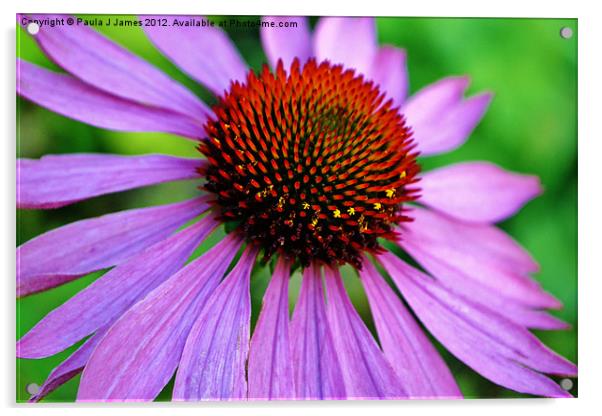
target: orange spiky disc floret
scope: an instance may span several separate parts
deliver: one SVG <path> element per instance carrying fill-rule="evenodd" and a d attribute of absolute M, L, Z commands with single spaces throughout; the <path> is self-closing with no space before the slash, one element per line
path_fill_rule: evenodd
<path fill-rule="evenodd" d="M 204 189 L 216 195 L 214 203 L 224 222 L 233 222 L 246 239 L 261 245 L 267 259 L 276 252 L 299 261 L 304 265 L 316 260 L 330 265 L 349 263 L 361 268 L 361 255 L 364 251 L 380 252 L 378 237 L 395 238 L 394 225 L 410 219 L 403 214 L 402 203 L 416 199 L 418 189 L 410 187 L 417 182 L 418 167 L 409 129 L 399 113 L 372 82 L 367 82 L 351 70 L 311 59 L 301 68 L 298 60 L 293 61 L 288 75 L 280 61 L 274 74 L 265 66 L 259 75 L 250 72 L 245 83 L 234 82 L 214 108 L 216 118 L 208 121 L 206 128 L 209 137 L 201 141 L 199 149 L 206 157 L 209 163 L 201 173 L 206 177 Z"/>

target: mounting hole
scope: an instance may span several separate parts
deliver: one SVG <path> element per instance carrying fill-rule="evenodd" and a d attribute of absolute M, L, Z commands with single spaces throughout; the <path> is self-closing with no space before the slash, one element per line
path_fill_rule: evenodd
<path fill-rule="evenodd" d="M 40 28 L 39 24 L 38 24 L 34 22 L 30 22 L 27 26 L 26 28 L 28 33 L 32 35 L 37 35 L 35 34 L 39 33 Z"/>
<path fill-rule="evenodd" d="M 26 391 L 31 395 L 35 395 L 39 393 L 40 389 L 40 387 L 38 384 L 34 383 L 28 383 L 26 387 Z"/>
<path fill-rule="evenodd" d="M 566 391 L 570 391 L 573 387 L 573 382 L 571 379 L 565 378 L 561 380 L 560 383 L 561 388 L 565 390 Z"/>
<path fill-rule="evenodd" d="M 560 36 L 565 39 L 570 39 L 573 35 L 573 30 L 569 27 L 562 27 L 560 31 Z"/>

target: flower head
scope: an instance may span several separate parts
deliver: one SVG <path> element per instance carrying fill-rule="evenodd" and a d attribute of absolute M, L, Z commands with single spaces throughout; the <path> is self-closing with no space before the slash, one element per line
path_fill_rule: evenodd
<path fill-rule="evenodd" d="M 395 238 L 394 226 L 407 219 L 403 216 L 401 204 L 414 199 L 415 190 L 406 187 L 414 182 L 418 168 L 411 148 L 410 133 L 399 113 L 372 82 L 367 82 L 351 70 L 344 70 L 325 61 L 318 65 L 312 57 L 301 69 L 299 61 L 295 59 L 287 75 L 280 60 L 274 75 L 266 65 L 258 77 L 251 71 L 245 84 L 235 83 L 214 109 L 216 120 L 211 119 L 205 128 L 209 137 L 201 142 L 200 150 L 209 162 L 201 173 L 208 178 L 203 188 L 215 195 L 216 207 L 224 220 L 235 222 L 248 241 L 260 244 L 267 258 L 277 252 L 299 261 L 306 268 L 313 260 L 328 264 L 351 263 L 361 269 L 361 256 L 364 251 L 379 252 L 378 237 Z"/>
<path fill-rule="evenodd" d="M 103 194 L 183 179 L 199 179 L 200 185 L 193 199 L 162 206 L 129 210 L 72 223 L 36 237 L 18 248 L 17 290 L 20 297 L 43 291 L 95 271 L 111 268 L 103 276 L 50 313 L 17 342 L 17 355 L 22 358 L 42 358 L 58 353 L 87 337 L 86 342 L 51 373 L 34 401 L 40 399 L 82 370 L 78 401 L 153 400 L 175 374 L 173 400 L 260 399 L 461 398 L 456 380 L 413 316 L 453 354 L 489 380 L 516 391 L 545 396 L 568 396 L 547 374 L 575 376 L 576 366 L 546 348 L 528 329 L 558 329 L 565 325 L 542 310 L 560 305 L 529 276 L 539 267 L 527 252 L 493 224 L 512 215 L 540 192 L 538 178 L 511 173 L 486 162 L 468 162 L 420 174 L 417 157 L 452 150 L 463 143 L 484 114 L 492 95 L 485 93 L 464 99 L 467 78 L 450 76 L 406 99 L 405 52 L 394 47 L 377 45 L 373 19 L 321 18 L 313 34 L 304 18 L 271 18 L 295 21 L 297 30 L 277 31 L 264 27 L 260 35 L 273 72 L 266 64 L 259 73 L 250 71 L 226 35 L 219 28 L 146 27 L 146 34 L 169 59 L 215 94 L 218 102 L 211 108 L 166 75 L 89 27 L 42 27 L 36 39 L 42 48 L 67 74 L 54 73 L 23 61 L 18 61 L 18 91 L 21 96 L 61 114 L 103 128 L 125 131 L 162 131 L 192 139 L 203 158 L 187 159 L 164 155 L 125 156 L 92 154 L 46 156 L 39 160 L 21 159 L 18 163 L 18 207 L 33 209 L 57 208 Z M 366 291 L 379 342 L 374 338 L 351 303 L 339 270 L 344 263 L 354 266 Z M 253 334 L 251 330 L 250 278 L 261 257 L 274 269 Z M 224 224 L 228 235 L 201 256 L 188 261 L 195 248 Z M 303 277 L 293 316 L 288 313 L 288 282 L 297 269 Z M 422 267 L 415 268 L 382 245 L 386 238 Z M 389 275 L 405 301 L 390 287 L 376 265 Z"/>

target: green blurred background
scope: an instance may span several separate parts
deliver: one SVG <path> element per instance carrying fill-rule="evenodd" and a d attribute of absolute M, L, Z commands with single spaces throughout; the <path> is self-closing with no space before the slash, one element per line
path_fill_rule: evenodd
<path fill-rule="evenodd" d="M 539 175 L 545 189 L 544 195 L 529 204 L 515 217 L 500 225 L 532 252 L 541 265 L 541 272 L 534 277 L 565 304 L 564 309 L 552 312 L 572 325 L 570 331 L 536 332 L 545 343 L 576 363 L 577 356 L 577 20 L 571 19 L 377 18 L 379 42 L 407 48 L 411 93 L 444 76 L 466 74 L 471 76 L 470 94 L 489 89 L 496 94 L 492 106 L 466 145 L 450 154 L 420 160 L 424 169 L 467 160 L 490 160 L 510 170 Z M 160 152 L 182 156 L 198 156 L 190 141 L 166 134 L 124 133 L 101 130 L 60 116 L 18 98 L 18 157 L 37 158 L 47 154 L 89 152 L 136 154 Z M 171 202 L 184 199 L 195 193 L 195 182 L 155 186 L 97 198 L 57 210 L 41 211 L 17 211 L 17 240 L 20 244 L 44 232 L 79 219 L 92 217 L 119 210 Z M 50 311 L 101 276 L 99 272 L 50 291 L 17 300 L 17 339 Z M 206 91 L 182 73 L 153 47 L 140 28 L 101 28 L 97 29 L 160 68 L 211 104 L 213 100 Z M 437 344 L 456 377 L 466 397 L 523 397 L 488 382 L 458 361 Z M 55 356 L 40 360 L 17 360 L 17 401 L 28 400 L 26 386 L 30 383 L 42 384 L 49 372 L 77 348 L 73 347 Z M 252 69 L 259 69 L 266 60 L 262 50 L 257 29 L 237 29 L 229 33 Z M 32 62 L 58 71 L 25 32 L 17 28 L 17 56 Z M 343 271 L 352 300 L 368 324 L 373 329 L 365 297 L 355 273 L 348 268 Z M 252 301 L 255 320 L 269 276 L 268 267 L 257 267 L 252 280 Z M 48 396 L 47 401 L 71 401 L 75 400 L 79 376 Z M 223 234 L 221 230 L 198 249 L 195 255 L 200 254 Z M 291 306 L 296 296 L 300 279 L 296 274 L 292 280 Z M 573 37 L 565 40 L 559 35 L 562 26 L 573 29 Z M 170 391 L 169 384 L 158 400 L 168 400 Z M 576 379 L 571 393 L 577 394 Z"/>

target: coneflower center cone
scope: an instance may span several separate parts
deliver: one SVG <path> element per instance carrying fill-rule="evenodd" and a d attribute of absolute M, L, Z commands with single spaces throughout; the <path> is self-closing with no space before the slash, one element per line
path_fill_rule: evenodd
<path fill-rule="evenodd" d="M 202 188 L 216 196 L 213 201 L 222 221 L 231 223 L 248 241 L 260 245 L 267 259 L 277 252 L 306 265 L 315 260 L 329 265 L 350 263 L 360 269 L 362 252 L 380 252 L 379 238 L 396 239 L 395 225 L 410 220 L 404 213 L 403 204 L 416 198 L 416 175 L 419 171 L 409 129 L 398 111 L 373 82 L 368 82 L 354 72 L 328 62 L 317 63 L 313 58 L 302 67 L 296 59 L 287 73 L 280 61 L 274 74 L 265 66 L 259 74 L 250 71 L 245 82 L 234 82 L 214 107 L 215 116 L 205 124 L 208 137 L 200 141 L 199 149 L 209 163 L 199 172 L 207 179 Z"/>

